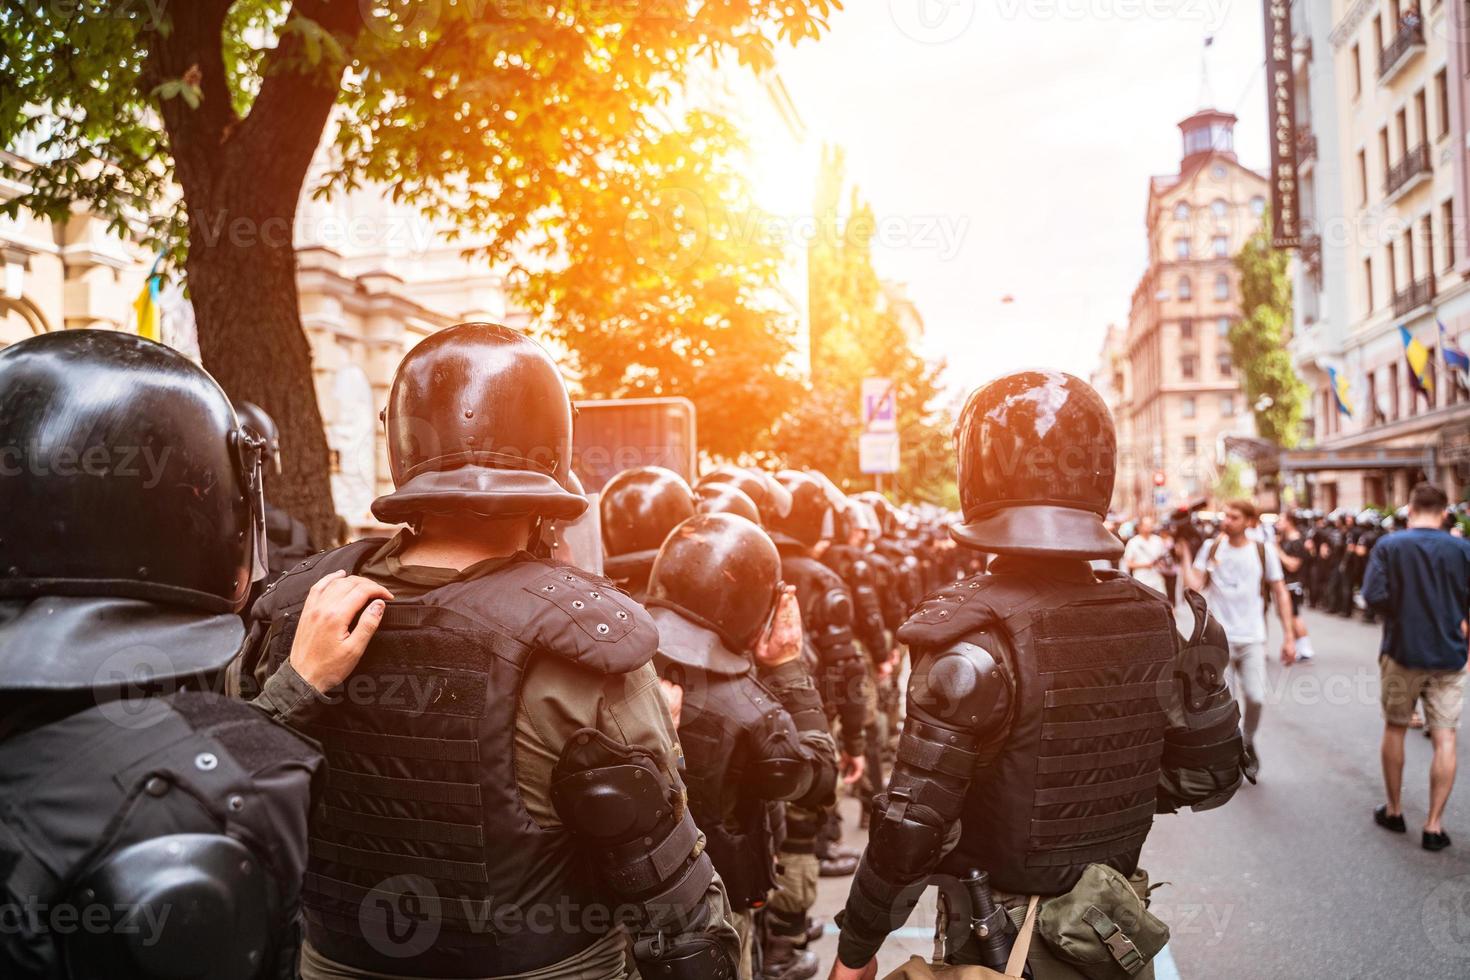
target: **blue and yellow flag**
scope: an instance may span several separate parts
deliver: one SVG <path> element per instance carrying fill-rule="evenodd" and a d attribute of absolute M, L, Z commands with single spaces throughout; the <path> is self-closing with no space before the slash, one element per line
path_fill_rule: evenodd
<path fill-rule="evenodd" d="M 1427 394 L 1433 392 L 1433 377 L 1429 374 L 1430 352 L 1410 332 L 1406 327 L 1400 326 L 1399 330 L 1405 349 L 1405 358 L 1416 389 Z"/>
<path fill-rule="evenodd" d="M 1448 336 L 1446 328 L 1442 321 L 1437 321 L 1440 335 L 1440 347 L 1441 355 L 1447 369 L 1464 373 L 1470 372 L 1470 356 L 1453 343 Z"/>
<path fill-rule="evenodd" d="M 137 318 L 137 331 L 139 336 L 156 341 L 161 341 L 161 314 L 159 299 L 162 277 L 158 270 L 164 256 L 161 251 L 154 261 L 140 293 L 133 305 Z"/>
<path fill-rule="evenodd" d="M 1346 378 L 1338 374 L 1335 369 L 1329 366 L 1327 372 L 1339 413 L 1351 418 L 1353 414 L 1353 409 L 1349 392 L 1349 386 Z"/>

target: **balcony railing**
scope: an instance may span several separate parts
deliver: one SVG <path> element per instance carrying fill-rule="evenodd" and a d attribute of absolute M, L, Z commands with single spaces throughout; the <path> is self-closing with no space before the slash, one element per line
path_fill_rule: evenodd
<path fill-rule="evenodd" d="M 1296 153 L 1298 168 L 1316 159 L 1318 149 L 1316 135 L 1309 130 L 1303 129 L 1298 131 L 1296 139 Z"/>
<path fill-rule="evenodd" d="M 1415 22 L 1403 24 L 1389 44 L 1380 49 L 1378 74 L 1380 82 L 1386 82 L 1406 63 L 1413 52 L 1424 49 L 1425 43 L 1422 22 L 1416 18 Z"/>
<path fill-rule="evenodd" d="M 1422 143 L 1406 152 L 1399 162 L 1392 166 L 1386 175 L 1384 187 L 1385 197 L 1391 199 L 1431 172 L 1430 156 L 1428 145 Z"/>
<path fill-rule="evenodd" d="M 1395 293 L 1393 303 L 1395 317 L 1401 317 L 1418 308 L 1426 305 L 1434 298 L 1436 291 L 1435 277 L 1431 274 L 1410 284 L 1403 290 Z"/>

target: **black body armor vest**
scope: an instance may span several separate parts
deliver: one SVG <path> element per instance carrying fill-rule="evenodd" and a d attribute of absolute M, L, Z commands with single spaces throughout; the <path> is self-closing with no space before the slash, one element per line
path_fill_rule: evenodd
<path fill-rule="evenodd" d="M 975 867 L 987 871 L 995 887 L 1011 893 L 1053 895 L 1069 891 L 1089 863 L 1105 863 L 1128 875 L 1134 871 L 1154 814 L 1176 642 L 1171 610 L 1159 594 L 1115 572 L 1098 583 L 1068 584 L 1016 574 L 974 576 L 931 596 L 899 633 L 918 652 L 938 652 L 961 640 L 984 646 L 1004 665 L 1014 685 L 1003 745 L 993 762 L 977 768 L 962 810 L 962 840 L 941 867 L 959 876 Z"/>
<path fill-rule="evenodd" d="M 514 763 L 514 728 L 524 670 L 531 655 L 561 656 L 587 667 L 590 675 L 629 672 L 650 661 L 658 637 L 645 611 L 603 580 L 523 554 L 485 577 L 443 586 L 409 602 L 389 602 L 381 627 L 337 701 L 304 730 L 323 744 L 329 765 L 324 805 L 314 816 L 304 899 L 309 942 L 329 958 L 363 970 L 434 977 L 476 977 L 518 974 L 551 965 L 588 947 L 615 925 L 607 916 L 584 913 L 612 904 L 567 830 L 539 827 L 520 800 Z M 256 617 L 271 620 L 268 654 L 275 666 L 286 660 L 309 586 L 334 569 L 356 570 L 383 542 L 370 539 L 324 554 L 283 578 L 255 609 Z"/>

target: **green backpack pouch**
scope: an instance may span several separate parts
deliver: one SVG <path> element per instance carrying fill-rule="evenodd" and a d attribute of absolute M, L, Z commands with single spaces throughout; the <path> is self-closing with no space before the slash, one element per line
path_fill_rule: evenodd
<path fill-rule="evenodd" d="M 1169 928 L 1148 910 L 1141 896 L 1148 894 L 1147 877 L 1140 872 L 1141 886 L 1137 887 L 1127 877 L 1107 865 L 1090 864 L 1072 891 L 1045 901 L 1038 916 L 1037 931 L 1057 958 L 1077 969 L 1091 980 L 1128 980 L 1140 972 L 1169 941 Z"/>

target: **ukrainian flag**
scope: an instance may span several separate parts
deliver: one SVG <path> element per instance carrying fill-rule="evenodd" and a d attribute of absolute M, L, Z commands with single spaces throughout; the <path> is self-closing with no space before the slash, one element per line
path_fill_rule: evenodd
<path fill-rule="evenodd" d="M 1430 352 L 1410 332 L 1406 327 L 1400 326 L 1399 330 L 1405 349 L 1405 357 L 1412 377 L 1418 390 L 1427 394 L 1433 391 L 1433 377 L 1429 374 Z"/>
<path fill-rule="evenodd" d="M 159 299 L 162 277 L 158 270 L 164 256 L 161 251 L 154 261 L 140 293 L 133 305 L 136 314 L 137 330 L 139 336 L 156 341 L 161 341 L 161 314 Z"/>
<path fill-rule="evenodd" d="M 1349 392 L 1349 386 L 1346 378 L 1338 374 L 1335 369 L 1329 366 L 1327 371 L 1337 407 L 1339 412 L 1351 418 L 1354 414 Z"/>
<path fill-rule="evenodd" d="M 1470 372 L 1470 356 L 1456 346 L 1449 338 L 1445 327 L 1442 321 L 1437 321 L 1440 335 L 1440 351 L 1447 369 L 1458 371 L 1462 373 Z"/>

